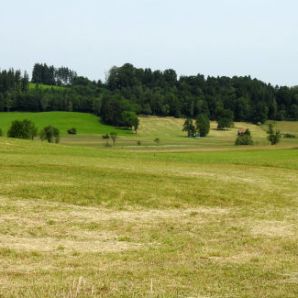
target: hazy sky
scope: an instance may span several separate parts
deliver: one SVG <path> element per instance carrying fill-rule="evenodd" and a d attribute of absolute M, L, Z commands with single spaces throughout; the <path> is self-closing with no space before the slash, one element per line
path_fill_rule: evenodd
<path fill-rule="evenodd" d="M 190 75 L 200 73 L 207 75 L 250 75 L 274 84 L 298 85 L 298 0 L 104 0 L 8 0 L 0 0 L 0 69 L 14 67 L 31 72 L 33 64 L 37 62 L 44 62 L 58 66 L 65 65 L 92 79 L 103 79 L 107 71 L 114 65 L 120 66 L 128 61 L 138 67 L 148 67 L 159 69 L 173 68 L 180 74 Z"/>

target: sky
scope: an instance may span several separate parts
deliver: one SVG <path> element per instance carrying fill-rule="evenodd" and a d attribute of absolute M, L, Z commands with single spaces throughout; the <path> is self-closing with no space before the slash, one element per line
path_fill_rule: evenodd
<path fill-rule="evenodd" d="M 131 63 L 137 67 L 165 70 L 169 68 L 175 69 L 179 75 L 195 75 L 199 73 L 206 75 L 219 76 L 249 75 L 276 85 L 298 85 L 298 0 L 104 0 L 8 0 L 0 0 L 0 69 L 12 68 L 26 70 L 30 73 L 35 62 L 59 66 L 67 66 L 76 71 L 79 75 L 86 76 L 93 80 L 104 79 L 110 68 L 115 65 L 120 66 L 125 63 Z"/>

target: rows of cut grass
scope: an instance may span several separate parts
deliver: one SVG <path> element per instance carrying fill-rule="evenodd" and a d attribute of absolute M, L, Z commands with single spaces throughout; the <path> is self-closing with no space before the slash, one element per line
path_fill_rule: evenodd
<path fill-rule="evenodd" d="M 97 149 L 0 138 L 0 297 L 74 297 L 196 297 L 297 297 L 298 189 L 298 151 L 293 149 L 252 150 L 227 152 L 141 152 L 122 150 L 118 147 Z"/>

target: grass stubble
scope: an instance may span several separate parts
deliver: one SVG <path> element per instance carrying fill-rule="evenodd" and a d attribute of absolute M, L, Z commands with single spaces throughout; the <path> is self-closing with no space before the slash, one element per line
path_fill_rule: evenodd
<path fill-rule="evenodd" d="M 298 180 L 298 149 L 279 147 L 273 150 L 258 148 L 239 150 L 219 150 L 215 152 L 167 151 L 158 147 L 153 151 L 135 151 L 130 148 L 92 148 L 44 144 L 0 138 L 0 297 L 298 297 L 298 224 L 297 220 Z"/>

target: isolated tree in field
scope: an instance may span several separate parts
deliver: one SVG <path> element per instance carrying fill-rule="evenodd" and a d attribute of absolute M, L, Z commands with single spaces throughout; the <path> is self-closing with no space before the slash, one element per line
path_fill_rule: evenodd
<path fill-rule="evenodd" d="M 281 134 L 280 131 L 274 128 L 273 124 L 269 124 L 267 133 L 268 135 L 267 140 L 268 138 L 268 140 L 271 144 L 272 145 L 278 144 L 279 143 L 281 138 Z"/>
<path fill-rule="evenodd" d="M 195 135 L 195 131 L 196 131 L 195 127 L 193 123 L 193 120 L 191 118 L 187 118 L 184 123 L 183 127 L 183 131 L 186 131 L 187 132 L 187 136 L 189 137 L 193 137 Z"/>
<path fill-rule="evenodd" d="M 232 111 L 227 109 L 222 109 L 218 114 L 217 118 L 217 122 L 218 124 L 217 129 L 222 130 L 226 128 L 228 128 L 232 127 L 233 123 L 233 113 Z"/>
<path fill-rule="evenodd" d="M 196 120 L 196 126 L 197 132 L 201 135 L 199 136 L 203 137 L 207 136 L 210 130 L 210 121 L 207 115 L 205 114 L 199 114 L 198 118 Z"/>
<path fill-rule="evenodd" d="M 135 112 L 129 111 L 125 111 L 120 115 L 122 115 L 122 119 L 123 125 L 124 126 L 128 127 L 136 131 L 137 132 L 139 125 L 139 120 Z"/>
<path fill-rule="evenodd" d="M 117 133 L 115 132 L 111 132 L 110 135 L 111 140 L 112 138 L 113 145 L 115 145 L 117 137 Z"/>
<path fill-rule="evenodd" d="M 32 141 L 37 134 L 37 129 L 35 125 L 32 121 L 26 119 L 22 121 L 16 120 L 12 122 L 11 126 L 8 131 L 7 136 L 13 138 L 28 139 L 32 139 Z"/>
<path fill-rule="evenodd" d="M 235 142 L 235 145 L 253 145 L 253 142 L 250 130 L 248 129 L 247 129 L 242 133 L 243 132 L 239 133 L 238 131 L 238 135 Z"/>
<path fill-rule="evenodd" d="M 40 137 L 42 141 L 45 140 L 46 140 L 50 143 L 59 143 L 60 139 L 60 133 L 58 129 L 50 125 L 42 129 L 42 131 L 40 133 Z"/>

